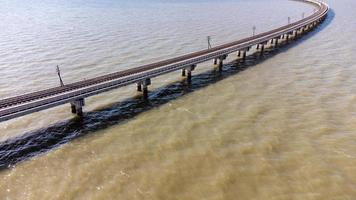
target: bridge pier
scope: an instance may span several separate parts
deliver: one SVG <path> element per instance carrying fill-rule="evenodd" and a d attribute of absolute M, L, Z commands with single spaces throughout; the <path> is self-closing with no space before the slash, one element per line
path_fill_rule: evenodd
<path fill-rule="evenodd" d="M 222 72 L 223 66 L 223 62 L 227 57 L 227 55 L 222 55 L 224 56 L 221 56 L 217 59 L 219 59 L 218 67 L 218 71 L 221 72 Z"/>
<path fill-rule="evenodd" d="M 142 84 L 143 83 L 139 82 L 137 84 L 137 91 L 141 92 L 142 90 Z"/>
<path fill-rule="evenodd" d="M 269 46 L 271 48 L 273 48 L 274 44 L 274 39 L 272 39 L 268 42 L 270 43 Z"/>
<path fill-rule="evenodd" d="M 299 32 L 297 36 L 298 38 L 302 36 L 304 31 L 303 27 L 298 30 L 296 31 Z"/>
<path fill-rule="evenodd" d="M 305 29 L 301 28 L 300 27 L 298 37 L 301 37 L 303 34 L 304 30 Z"/>
<path fill-rule="evenodd" d="M 291 38 L 289 38 L 290 36 L 289 32 L 286 36 L 286 42 L 289 43 L 289 39 Z"/>
<path fill-rule="evenodd" d="M 247 51 L 245 50 L 244 49 L 242 57 L 242 61 L 245 62 L 246 61 L 246 57 Z"/>
<path fill-rule="evenodd" d="M 81 99 L 79 99 L 74 101 L 70 103 L 71 105 L 71 111 L 73 114 L 77 114 L 79 116 L 83 116 L 83 110 L 82 108 L 85 104 L 85 102 L 83 98 Z"/>
<path fill-rule="evenodd" d="M 218 71 L 221 72 L 223 67 L 223 59 L 220 58 L 219 60 L 218 67 Z"/>
<path fill-rule="evenodd" d="M 279 38 L 275 38 L 275 48 L 278 47 L 279 43 Z"/>
<path fill-rule="evenodd" d="M 187 72 L 187 80 L 189 84 L 191 81 L 192 75 L 192 71 L 194 71 L 196 67 L 196 65 L 192 65 L 190 66 L 185 69 Z"/>
<path fill-rule="evenodd" d="M 182 69 L 182 76 L 185 77 L 186 75 L 186 70 L 184 69 Z"/>
<path fill-rule="evenodd" d="M 149 78 L 145 79 L 144 80 L 137 83 L 137 91 L 142 92 L 143 94 L 144 99 L 147 99 L 148 97 L 148 85 L 151 85 L 151 79 Z"/>
<path fill-rule="evenodd" d="M 265 43 L 258 44 L 260 45 L 260 50 L 261 48 L 260 52 L 260 56 L 262 56 L 264 52 L 265 48 L 265 45 L 267 45 L 267 42 L 263 42 Z"/>
<path fill-rule="evenodd" d="M 148 99 L 148 86 L 151 85 L 151 80 L 152 79 L 148 78 L 142 81 L 143 92 L 142 90 L 143 94 L 143 98 L 145 99 Z"/>
<path fill-rule="evenodd" d="M 294 30 L 292 33 L 293 37 L 293 39 L 295 39 L 297 35 L 297 31 Z"/>

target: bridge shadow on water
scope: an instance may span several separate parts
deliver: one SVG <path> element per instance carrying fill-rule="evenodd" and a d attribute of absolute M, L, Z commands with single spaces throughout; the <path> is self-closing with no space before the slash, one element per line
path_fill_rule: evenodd
<path fill-rule="evenodd" d="M 121 102 L 115 103 L 103 109 L 85 113 L 84 118 L 75 118 L 57 123 L 45 128 L 26 133 L 20 136 L 6 140 L 0 143 L 0 169 L 6 169 L 20 162 L 41 154 L 45 153 L 66 143 L 76 138 L 87 135 L 106 128 L 124 123 L 141 113 L 163 105 L 173 100 L 200 89 L 220 81 L 228 77 L 233 76 L 246 69 L 264 61 L 278 54 L 296 46 L 305 40 L 309 39 L 322 30 L 331 23 L 334 18 L 335 14 L 331 9 L 325 21 L 313 30 L 302 37 L 289 43 L 288 45 L 273 49 L 266 49 L 265 53 L 261 56 L 257 53 L 248 56 L 245 63 L 234 61 L 224 65 L 224 70 L 220 73 L 215 70 L 211 70 L 200 74 L 193 75 L 191 82 L 189 83 L 185 80 L 174 82 L 150 92 L 148 100 L 144 100 L 139 96 L 129 98 Z"/>

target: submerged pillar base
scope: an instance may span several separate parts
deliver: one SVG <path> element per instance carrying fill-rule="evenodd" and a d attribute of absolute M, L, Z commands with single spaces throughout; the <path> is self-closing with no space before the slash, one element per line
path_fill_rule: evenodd
<path fill-rule="evenodd" d="M 196 67 L 196 65 L 192 65 L 190 66 L 185 69 L 187 73 L 187 81 L 190 82 L 191 82 L 192 75 L 192 71 L 194 71 Z"/>
<path fill-rule="evenodd" d="M 186 70 L 184 69 L 182 69 L 182 76 L 185 77 L 186 75 Z"/>
<path fill-rule="evenodd" d="M 245 49 L 243 52 L 242 59 L 242 61 L 245 62 L 246 60 L 246 55 L 247 53 Z"/>
<path fill-rule="evenodd" d="M 220 73 L 222 71 L 223 65 L 223 59 L 219 59 L 218 70 Z"/>
<path fill-rule="evenodd" d="M 143 94 L 143 98 L 145 99 L 148 99 L 148 87 L 147 86 L 143 86 L 143 92 L 142 90 Z"/>
<path fill-rule="evenodd" d="M 76 100 L 70 103 L 71 105 L 71 111 L 72 113 L 77 115 L 79 116 L 83 116 L 83 107 L 85 104 L 85 103 L 84 99 L 79 99 L 77 100 Z"/>
<path fill-rule="evenodd" d="M 151 85 L 151 80 L 152 79 L 148 78 L 142 81 L 142 89 L 143 97 L 144 99 L 148 99 L 148 86 Z"/>
<path fill-rule="evenodd" d="M 137 83 L 137 91 L 141 92 L 142 90 L 142 83 L 138 82 L 140 83 Z"/>
<path fill-rule="evenodd" d="M 223 62 L 227 57 L 227 55 L 222 55 L 224 56 L 221 56 L 217 59 L 219 60 L 218 67 L 218 71 L 221 72 L 222 72 L 223 66 Z"/>

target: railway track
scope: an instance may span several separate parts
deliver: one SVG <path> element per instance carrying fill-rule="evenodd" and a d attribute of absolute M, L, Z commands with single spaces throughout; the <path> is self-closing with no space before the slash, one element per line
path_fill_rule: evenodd
<path fill-rule="evenodd" d="M 317 0 L 296 0 L 307 3 L 317 8 L 317 11 L 311 15 L 301 20 L 257 35 L 214 47 L 207 50 L 203 50 L 157 62 L 122 71 L 117 72 L 77 82 L 71 83 L 61 87 L 56 87 L 4 99 L 0 100 L 0 121 L 4 121 L 13 118 L 27 114 L 78 100 L 130 84 L 141 82 L 148 79 L 178 70 L 207 61 L 211 59 L 215 59 L 233 52 L 246 50 L 255 45 L 262 44 L 274 39 L 278 38 L 282 35 L 294 33 L 296 31 L 305 29 L 306 27 L 315 26 L 325 18 L 329 9 L 328 5 Z"/>

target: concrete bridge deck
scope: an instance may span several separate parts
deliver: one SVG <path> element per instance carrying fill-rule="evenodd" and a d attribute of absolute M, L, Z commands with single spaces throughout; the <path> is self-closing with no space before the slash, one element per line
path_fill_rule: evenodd
<path fill-rule="evenodd" d="M 277 47 L 279 40 L 288 41 L 298 37 L 311 30 L 324 20 L 329 10 L 329 6 L 327 4 L 317 0 L 295 0 L 297 1 L 307 3 L 317 8 L 317 11 L 311 15 L 299 21 L 253 36 L 205 50 L 200 51 L 142 66 L 98 77 L 61 86 L 31 93 L 8 98 L 0 100 L 0 122 L 4 121 L 64 104 L 69 103 L 71 104 L 72 113 L 76 113 L 78 115 L 82 115 L 82 108 L 85 104 L 84 99 L 88 97 L 131 84 L 137 84 L 138 90 L 143 92 L 143 96 L 147 98 L 148 87 L 151 83 L 152 78 L 182 69 L 182 75 L 186 75 L 189 81 L 193 71 L 198 64 L 210 60 L 214 60 L 217 65 L 219 70 L 222 70 L 223 62 L 229 54 L 236 52 L 243 61 L 246 56 L 246 52 L 256 45 L 260 52 L 263 53 L 265 45 L 269 42 Z"/>

